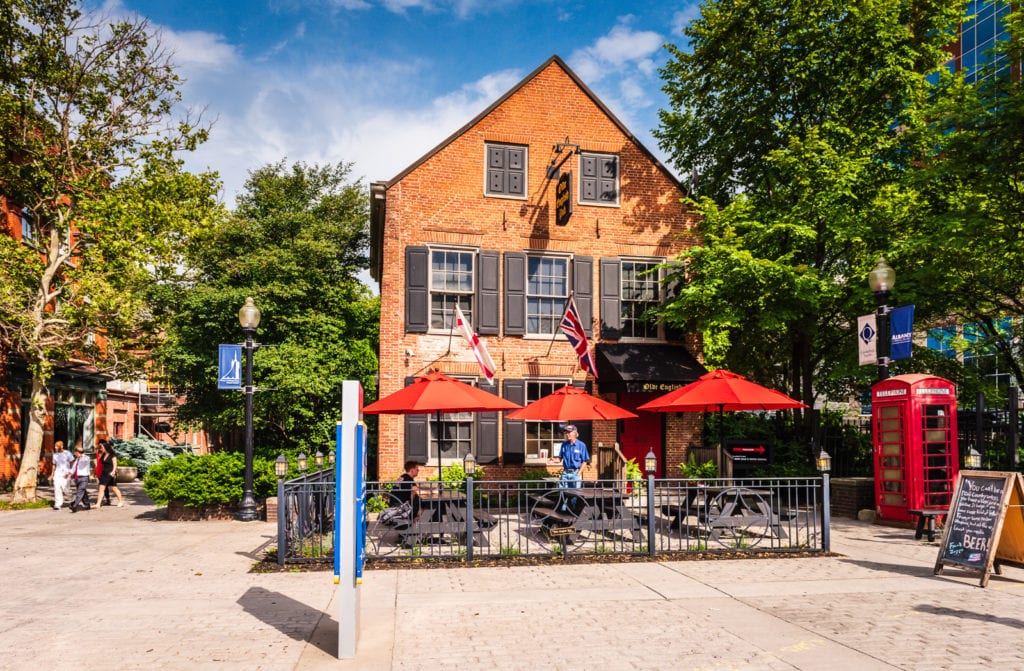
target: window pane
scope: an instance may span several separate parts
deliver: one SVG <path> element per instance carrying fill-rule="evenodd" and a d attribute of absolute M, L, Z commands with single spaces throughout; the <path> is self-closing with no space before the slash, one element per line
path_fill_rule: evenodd
<path fill-rule="evenodd" d="M 556 325 L 562 314 L 568 293 L 568 258 L 531 256 L 527 262 L 527 332 L 531 334 L 550 334 L 555 332 Z"/>
<path fill-rule="evenodd" d="M 541 458 L 541 450 L 546 450 L 548 457 L 556 456 L 556 449 L 562 443 L 561 422 L 535 421 L 526 421 L 525 428 L 526 439 L 525 452 L 527 459 L 536 459 Z M 569 381 L 542 381 L 528 380 L 526 384 L 526 404 L 544 397 L 565 386 Z"/>

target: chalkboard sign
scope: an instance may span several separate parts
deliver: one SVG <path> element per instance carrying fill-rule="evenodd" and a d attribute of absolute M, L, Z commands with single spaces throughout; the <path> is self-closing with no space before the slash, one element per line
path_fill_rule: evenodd
<path fill-rule="evenodd" d="M 1020 474 L 1008 472 L 961 471 L 946 521 L 938 559 L 935 566 L 935 573 L 940 574 L 944 565 L 952 565 L 982 573 L 981 586 L 985 586 L 994 565 L 998 574 L 1000 564 L 1017 564 L 1022 560 L 1021 551 L 1024 546 L 1024 513 L 1022 509 L 1024 491 Z M 1008 508 L 1012 513 L 1007 517 Z"/>
<path fill-rule="evenodd" d="M 943 549 L 942 561 L 980 570 L 986 566 L 989 552 L 994 548 L 994 533 L 999 519 L 1007 483 L 1006 478 L 966 476 L 959 481 L 959 495 L 956 499 L 947 523 L 949 528 Z"/>

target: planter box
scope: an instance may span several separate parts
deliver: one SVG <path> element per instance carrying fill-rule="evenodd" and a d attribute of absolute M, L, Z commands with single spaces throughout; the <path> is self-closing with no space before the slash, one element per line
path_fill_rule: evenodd
<path fill-rule="evenodd" d="M 131 466 L 118 466 L 116 470 L 116 482 L 131 482 L 137 479 L 138 475 L 138 471 L 137 467 Z"/>
<path fill-rule="evenodd" d="M 167 512 L 167 520 L 173 521 L 234 520 L 238 510 L 238 503 L 220 504 L 215 504 L 199 507 L 188 507 L 178 500 L 168 501 Z M 266 520 L 266 499 L 256 499 L 259 520 Z"/>

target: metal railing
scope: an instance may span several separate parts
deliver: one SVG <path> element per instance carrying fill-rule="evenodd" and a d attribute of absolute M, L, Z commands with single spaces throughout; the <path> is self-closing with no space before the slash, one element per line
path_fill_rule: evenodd
<path fill-rule="evenodd" d="M 827 552 L 828 511 L 822 504 L 821 478 L 762 478 L 697 480 L 651 478 L 645 481 L 602 480 L 589 482 L 579 489 L 561 489 L 552 481 L 468 481 L 464 490 L 436 490 L 436 483 L 420 483 L 421 495 L 402 515 L 400 498 L 391 488 L 391 483 L 368 483 L 367 557 L 384 559 L 436 557 L 505 557 L 558 555 L 652 555 L 746 551 L 757 552 Z"/>
<path fill-rule="evenodd" d="M 563 555 L 662 555 L 748 551 L 781 553 L 828 552 L 829 515 L 820 478 L 730 478 L 703 480 L 649 478 L 641 481 L 603 480 L 585 482 L 581 489 L 559 488 L 557 481 L 467 481 L 454 487 L 433 482 L 417 482 L 418 493 L 403 510 L 404 495 L 389 482 L 367 482 L 366 554 L 373 559 L 459 558 L 465 559 Z M 279 484 L 279 564 L 329 560 L 333 551 L 334 499 L 333 471 L 324 470 Z"/>
<path fill-rule="evenodd" d="M 278 561 L 280 565 L 310 561 L 321 561 L 333 555 L 335 508 L 335 485 L 333 468 L 309 473 L 289 481 L 278 481 Z"/>

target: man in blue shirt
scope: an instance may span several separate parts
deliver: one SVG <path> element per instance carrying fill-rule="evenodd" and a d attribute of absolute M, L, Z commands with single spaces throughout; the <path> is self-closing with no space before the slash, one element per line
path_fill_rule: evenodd
<path fill-rule="evenodd" d="M 581 470 L 584 464 L 590 464 L 591 458 L 586 444 L 579 440 L 577 428 L 574 424 L 569 424 L 564 427 L 565 438 L 560 447 L 560 453 L 563 469 L 560 479 L 560 487 L 567 487 L 580 488 L 582 480 Z"/>

